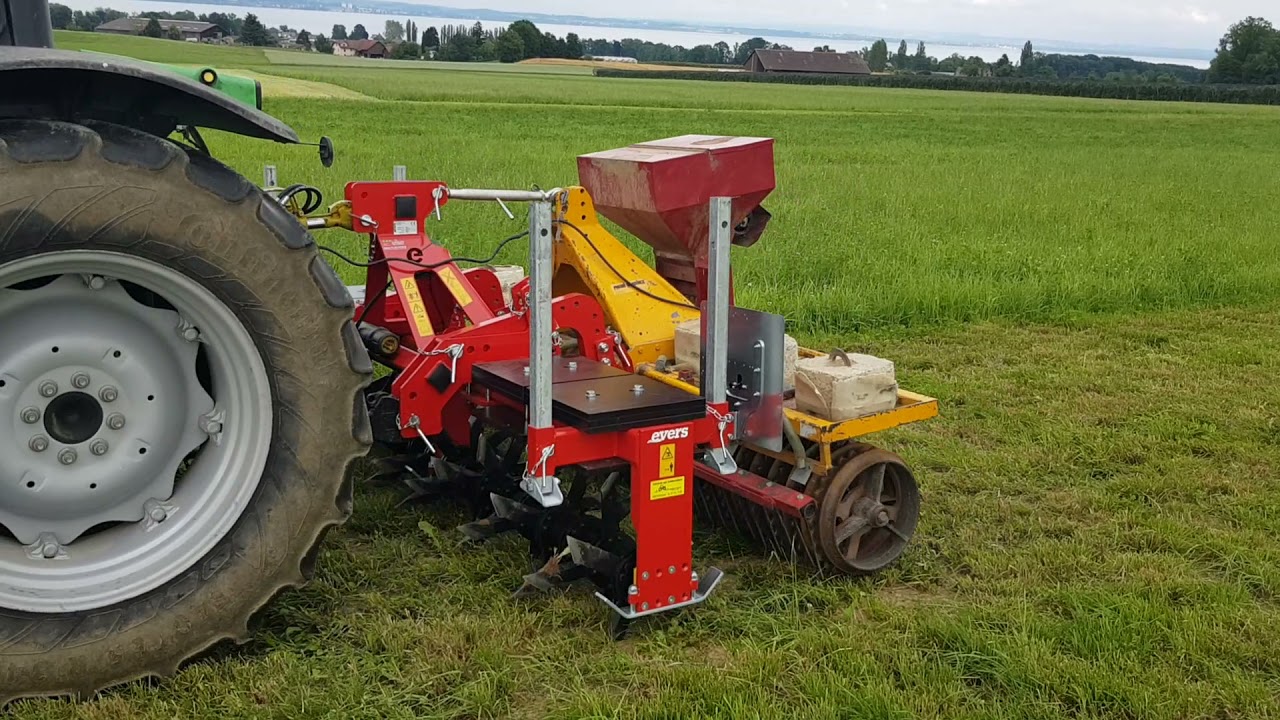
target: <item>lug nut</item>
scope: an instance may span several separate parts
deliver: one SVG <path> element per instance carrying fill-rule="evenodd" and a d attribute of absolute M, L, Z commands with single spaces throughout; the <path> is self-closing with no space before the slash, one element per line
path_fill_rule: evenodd
<path fill-rule="evenodd" d="M 118 399 L 118 390 L 111 386 L 101 388 L 99 395 L 100 399 L 104 402 L 109 403 L 113 402 Z"/>
<path fill-rule="evenodd" d="M 46 559 L 52 559 L 56 558 L 59 552 L 59 545 L 54 541 L 46 541 L 41 548 L 41 554 Z"/>
<path fill-rule="evenodd" d="M 38 453 L 43 452 L 48 449 L 49 444 L 49 440 L 43 436 L 34 436 L 29 442 L 29 448 L 33 451 Z"/>
<path fill-rule="evenodd" d="M 154 504 L 148 511 L 148 516 L 153 522 L 160 523 L 166 520 L 168 516 L 165 508 L 158 504 Z"/>
<path fill-rule="evenodd" d="M 126 419 L 122 414 L 116 413 L 111 415 L 107 419 L 107 426 L 112 430 L 119 430 L 125 427 L 126 423 Z"/>
<path fill-rule="evenodd" d="M 98 291 L 102 290 L 105 286 L 106 282 L 105 278 L 101 276 L 91 276 L 88 281 L 88 286 L 91 290 Z"/>
<path fill-rule="evenodd" d="M 54 397 L 58 392 L 58 385 L 54 382 L 50 381 L 46 381 L 39 386 L 39 392 L 41 396 L 48 398 Z"/>
<path fill-rule="evenodd" d="M 60 463 L 68 466 L 74 464 L 77 460 L 78 456 L 74 449 L 67 448 L 62 451 L 59 454 L 58 458 Z"/>
<path fill-rule="evenodd" d="M 101 456 L 106 454 L 109 449 L 108 443 L 104 440 L 99 439 L 93 442 L 90 447 L 91 453 L 96 456 Z"/>
<path fill-rule="evenodd" d="M 40 411 L 34 407 L 27 407 L 21 413 L 21 418 L 25 424 L 34 424 L 38 422 L 41 416 Z"/>
<path fill-rule="evenodd" d="M 200 334 L 198 329 L 193 326 L 187 326 L 181 330 L 181 337 L 188 342 L 197 342 L 200 338 Z"/>
<path fill-rule="evenodd" d="M 201 431 L 209 435 L 215 435 L 221 433 L 223 429 L 222 423 L 219 421 L 206 418 L 200 418 L 199 425 Z"/>
<path fill-rule="evenodd" d="M 71 382 L 73 386 L 78 389 L 83 389 L 88 387 L 91 381 L 89 376 L 84 373 L 77 373 L 72 378 Z"/>

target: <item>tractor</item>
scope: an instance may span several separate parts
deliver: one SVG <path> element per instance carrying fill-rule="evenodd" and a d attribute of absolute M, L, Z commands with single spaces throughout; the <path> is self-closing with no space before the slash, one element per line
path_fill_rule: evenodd
<path fill-rule="evenodd" d="M 260 187 L 212 157 L 199 130 L 214 129 L 286 144 L 303 144 L 292 129 L 261 111 L 261 88 L 210 69 L 178 70 L 112 56 L 53 49 L 47 0 L 12 0 L 0 6 L 0 705 L 19 697 L 88 695 L 133 679 L 169 675 L 217 643 L 249 639 L 251 619 L 281 593 L 311 579 L 325 533 L 348 518 L 365 456 L 415 497 L 459 502 L 470 518 L 460 535 L 479 544 L 503 532 L 527 538 L 530 564 L 511 577 L 517 592 L 558 591 L 572 584 L 593 586 L 615 639 L 639 619 L 696 607 L 715 591 L 723 573 L 694 559 L 694 520 L 746 536 L 782 560 L 805 563 L 830 576 L 874 574 L 901 557 L 916 527 L 921 498 L 905 461 L 863 442 L 865 435 L 936 416 L 937 401 L 895 388 L 888 407 L 855 416 L 822 417 L 799 401 L 805 391 L 787 382 L 789 363 L 854 365 L 847 354 L 796 348 L 790 361 L 783 317 L 735 305 L 729 249 L 756 244 L 771 218 L 761 204 L 775 188 L 773 140 L 693 134 L 580 156 L 578 185 L 549 189 L 471 189 L 406 178 L 353 182 L 327 207 L 317 189 L 268 181 Z M 527 277 L 504 283 L 486 259 L 456 258 L 427 233 L 467 201 L 528 208 L 528 228 L 501 243 L 528 242 Z M 345 231 L 368 237 L 368 251 L 355 260 L 316 242 L 314 235 Z M 604 217 L 654 248 L 653 265 L 633 254 L 603 222 Z M 366 269 L 363 285 L 346 287 L 325 256 Z M 320 139 L 321 163 L 332 163 L 333 144 Z M 693 359 L 676 345 L 692 337 Z"/>

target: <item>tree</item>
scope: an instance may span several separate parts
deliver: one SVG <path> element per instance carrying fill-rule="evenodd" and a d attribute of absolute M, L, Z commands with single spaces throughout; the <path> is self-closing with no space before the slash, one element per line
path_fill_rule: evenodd
<path fill-rule="evenodd" d="M 219 26 L 225 36 L 236 36 L 240 33 L 243 21 L 233 14 L 227 14 L 216 12 L 205 15 L 201 15 L 198 19 L 202 21 L 211 23 Z"/>
<path fill-rule="evenodd" d="M 185 39 L 179 26 L 175 25 L 171 25 L 165 32 L 165 37 L 170 40 L 181 41 Z"/>
<path fill-rule="evenodd" d="M 322 34 L 318 34 L 315 39 L 314 44 L 314 48 L 317 53 L 326 54 L 332 54 L 334 49 L 332 41 L 327 38 Z"/>
<path fill-rule="evenodd" d="M 400 59 L 417 60 L 421 58 L 421 47 L 416 43 L 405 41 L 396 45 L 390 56 L 394 59 Z"/>
<path fill-rule="evenodd" d="M 519 20 L 510 24 L 507 29 L 507 33 L 515 33 L 521 38 L 523 49 L 523 59 L 541 57 L 545 56 L 543 45 L 544 37 L 543 33 L 537 28 L 535 24 L 527 20 Z"/>
<path fill-rule="evenodd" d="M 304 28 L 298 32 L 296 43 L 304 50 L 308 51 L 312 50 L 312 40 L 309 33 Z"/>
<path fill-rule="evenodd" d="M 239 38 L 239 43 L 243 45 L 256 46 L 272 46 L 275 44 L 265 27 L 254 14 L 247 14 L 244 20 Z"/>
<path fill-rule="evenodd" d="M 902 40 L 894 59 L 893 64 L 895 70 L 902 71 L 908 67 L 909 62 L 908 47 L 906 41 Z"/>
<path fill-rule="evenodd" d="M 911 61 L 913 70 L 920 72 L 928 72 L 931 68 L 931 64 L 925 44 L 921 40 L 918 44 L 916 52 Z"/>
<path fill-rule="evenodd" d="M 475 59 L 477 44 L 469 32 L 453 33 L 449 39 L 440 46 L 439 53 L 439 59 L 456 62 L 469 62 Z"/>
<path fill-rule="evenodd" d="M 515 63 L 524 59 L 525 48 L 521 37 L 518 33 L 508 30 L 500 35 L 496 42 L 497 59 L 504 63 Z"/>
<path fill-rule="evenodd" d="M 439 32 L 435 26 L 429 26 L 423 35 L 422 46 L 430 48 L 438 48 L 440 44 Z"/>
<path fill-rule="evenodd" d="M 385 20 L 383 36 L 386 42 L 391 43 L 397 43 L 402 42 L 405 38 L 405 29 L 402 23 L 396 20 Z"/>
<path fill-rule="evenodd" d="M 868 64 L 873 72 L 882 72 L 887 68 L 889 60 L 889 53 L 887 44 L 885 40 L 879 39 L 870 46 L 866 58 Z"/>
<path fill-rule="evenodd" d="M 416 24 L 413 20 L 408 20 L 405 25 L 406 29 L 406 39 L 410 42 L 417 44 L 419 41 L 419 30 Z"/>
<path fill-rule="evenodd" d="M 993 65 L 993 72 L 996 77 L 1010 77 L 1015 75 L 1016 71 L 1012 63 L 1007 54 L 1003 54 L 999 60 Z"/>
<path fill-rule="evenodd" d="M 162 38 L 164 33 L 159 21 L 155 17 L 151 17 L 143 29 L 141 34 L 144 36 L 154 38 Z"/>
<path fill-rule="evenodd" d="M 1280 82 L 1280 32 L 1267 20 L 1251 16 L 1232 25 L 1220 41 L 1216 56 L 1211 64 L 1208 77 L 1211 82 L 1224 83 L 1272 84 Z"/>
<path fill-rule="evenodd" d="M 832 53 L 837 52 L 828 45 L 823 45 L 821 46 L 816 46 L 813 51 L 816 52 L 828 53 Z"/>
<path fill-rule="evenodd" d="M 485 37 L 483 26 L 478 20 L 469 30 L 470 34 L 477 45 L 483 41 Z"/>
<path fill-rule="evenodd" d="M 766 40 L 759 37 L 754 37 L 738 45 L 735 51 L 734 58 L 735 64 L 745 64 L 754 52 L 758 49 L 768 49 L 772 45 Z"/>
<path fill-rule="evenodd" d="M 50 3 L 50 16 L 53 29 L 67 29 L 72 26 L 73 18 L 73 11 L 67 6 L 56 3 Z"/>
<path fill-rule="evenodd" d="M 356 24 L 351 31 L 348 39 L 353 40 L 365 40 L 369 39 L 369 34 L 363 24 Z"/>
<path fill-rule="evenodd" d="M 1033 46 L 1031 41 L 1027 41 L 1022 50 L 1020 61 L 1020 68 L 1023 75 L 1031 75 L 1034 68 L 1036 59 Z"/>
<path fill-rule="evenodd" d="M 336 41 L 349 39 L 345 25 L 339 24 L 335 24 L 332 29 L 331 34 L 331 39 Z"/>
<path fill-rule="evenodd" d="M 584 54 L 580 38 L 576 33 L 568 33 L 565 39 L 567 51 L 567 57 L 571 59 L 578 59 L 582 58 Z"/>

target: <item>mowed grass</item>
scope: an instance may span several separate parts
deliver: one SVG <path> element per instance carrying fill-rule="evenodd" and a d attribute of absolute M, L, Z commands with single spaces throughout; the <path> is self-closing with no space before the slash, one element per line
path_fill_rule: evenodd
<path fill-rule="evenodd" d="M 730 534 L 700 530 L 695 547 L 699 568 L 717 564 L 729 573 L 722 590 L 703 608 L 639 626 L 633 639 L 615 645 L 604 638 L 605 609 L 584 590 L 535 602 L 508 600 L 525 568 L 522 546 L 507 539 L 478 548 L 459 548 L 456 509 L 397 507 L 398 493 L 368 488 L 358 493 L 355 517 L 324 546 L 316 582 L 270 608 L 251 644 L 203 659 L 173 680 L 129 686 L 90 703 L 27 702 L 12 709 L 17 718 L 425 717 L 1026 718 L 1280 718 L 1280 249 L 1275 109 L 1144 104 L 836 88 L 743 88 L 708 84 L 398 70 L 274 68 L 271 73 L 347 87 L 382 101 L 267 98 L 268 108 L 310 138 L 328 133 L 339 146 L 334 168 L 321 169 L 312 151 L 209 133 L 212 151 L 255 180 L 265 162 L 278 165 L 282 182 L 312 182 L 335 200 L 347 180 L 390 178 L 392 165 L 459 186 L 552 186 L 575 181 L 574 155 L 689 131 L 777 137 L 778 189 L 767 204 L 775 219 L 762 242 L 734 253 L 741 303 L 783 312 L 806 346 L 847 348 L 895 359 L 903 386 L 941 398 L 942 418 L 873 438 L 914 466 L 925 498 L 916 540 L 898 567 L 869 580 L 815 578 L 803 567 L 757 555 Z M 460 255 L 481 256 L 522 225 L 490 206 L 448 205 L 433 237 Z M 328 231 L 318 241 L 359 254 L 360 240 Z M 512 247 L 500 260 L 520 263 L 524 248 Z"/>

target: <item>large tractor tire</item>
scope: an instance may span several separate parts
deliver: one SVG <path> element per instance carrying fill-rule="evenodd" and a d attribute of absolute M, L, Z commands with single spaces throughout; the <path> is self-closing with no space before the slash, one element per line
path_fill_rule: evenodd
<path fill-rule="evenodd" d="M 321 537 L 350 514 L 352 462 L 367 451 L 371 436 L 362 394 L 373 370 L 351 321 L 351 299 L 304 229 L 276 203 L 226 166 L 170 142 L 120 126 L 0 120 L 0 707 L 17 696 L 86 695 L 131 679 L 172 674 L 184 662 L 223 640 L 245 641 L 250 619 L 280 592 L 309 580 Z"/>

